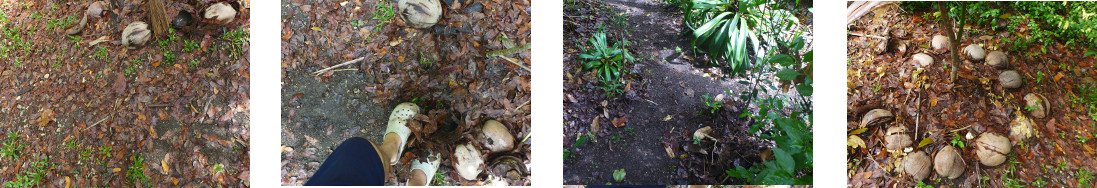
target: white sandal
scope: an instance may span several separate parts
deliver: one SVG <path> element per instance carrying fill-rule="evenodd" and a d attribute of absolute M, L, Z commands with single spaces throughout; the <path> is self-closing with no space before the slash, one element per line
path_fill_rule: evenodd
<path fill-rule="evenodd" d="M 427 158 L 427 163 L 422 163 L 418 160 L 414 160 L 411 165 L 411 171 L 413 174 L 416 169 L 423 171 L 426 178 L 426 181 L 424 185 L 430 185 L 435 173 L 438 169 L 440 162 L 440 157 L 433 155 L 435 154 L 430 154 Z M 409 183 L 410 179 L 405 183 L 405 184 Z"/>
<path fill-rule="evenodd" d="M 400 141 L 396 155 L 390 160 L 390 165 L 395 165 L 399 160 L 408 138 L 411 134 L 411 130 L 406 125 L 409 119 L 419 113 L 420 109 L 416 104 L 408 102 L 404 102 L 395 107 L 390 115 L 388 125 L 384 135 L 388 135 L 388 133 L 395 133 L 400 137 Z"/>

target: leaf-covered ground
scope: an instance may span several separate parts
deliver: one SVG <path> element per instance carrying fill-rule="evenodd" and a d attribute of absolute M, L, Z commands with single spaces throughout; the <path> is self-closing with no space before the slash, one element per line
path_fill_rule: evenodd
<path fill-rule="evenodd" d="M 250 11 L 246 2 L 233 23 L 201 33 L 187 33 L 179 32 L 156 36 L 147 46 L 131 50 L 121 46 L 119 40 L 124 26 L 133 21 L 146 20 L 146 6 L 134 1 L 119 1 L 108 17 L 89 23 L 83 33 L 75 36 L 64 35 L 65 30 L 78 22 L 88 3 L 84 1 L 20 1 L 0 0 L 0 27 L 4 34 L 0 39 L 0 81 L 0 115 L 0 131 L 3 135 L 0 150 L 0 182 L 13 186 L 70 187 L 127 187 L 135 185 L 161 187 L 184 187 L 249 186 L 249 176 L 249 59 L 248 32 Z M 189 6 L 166 0 L 167 17 L 173 18 L 177 11 Z M 94 45 L 89 43 L 101 38 L 107 41 Z"/>
<path fill-rule="evenodd" d="M 427 151 L 443 155 L 441 166 L 431 185 L 476 185 L 493 184 L 530 185 L 530 142 L 526 139 L 530 131 L 530 71 L 500 57 L 488 57 L 489 52 L 507 49 L 517 49 L 530 42 L 530 1 L 445 0 L 440 23 L 428 29 L 415 29 L 406 25 L 400 15 L 395 1 L 354 1 L 338 2 L 290 0 L 282 4 L 282 146 L 282 185 L 300 185 L 307 181 L 337 145 L 348 138 L 359 136 L 380 144 L 391 109 L 401 102 L 415 102 L 423 108 L 423 113 L 424 129 L 415 131 L 396 168 L 396 176 L 389 180 L 389 185 L 403 185 L 410 176 L 408 164 L 413 160 L 421 160 Z M 482 156 L 490 169 L 474 180 L 465 180 L 454 171 L 453 151 L 458 144 L 468 142 L 483 122 L 492 119 L 502 122 L 518 141 L 515 151 L 495 153 L 483 150 Z M 521 50 L 516 53 L 504 55 L 526 66 L 530 66 L 530 50 Z M 365 60 L 316 75 L 313 72 L 358 58 Z"/>
<path fill-rule="evenodd" d="M 738 83 L 746 79 L 728 77 L 717 68 L 710 66 L 703 55 L 691 53 L 690 42 L 691 32 L 682 22 L 682 15 L 675 6 L 666 5 L 661 1 L 595 1 L 577 0 L 564 3 L 564 65 L 563 86 L 564 151 L 564 184 L 585 184 L 590 185 L 617 184 L 742 184 L 738 180 L 729 177 L 724 171 L 738 166 L 748 166 L 765 159 L 764 150 L 773 145 L 772 141 L 759 139 L 748 133 L 749 120 L 737 118 L 740 113 L 748 109 L 739 109 L 738 93 L 746 90 L 746 86 Z M 593 37 L 600 27 L 604 27 L 611 44 L 625 39 L 632 43 L 626 47 L 637 60 L 625 65 L 622 74 L 625 81 L 623 94 L 609 98 L 600 86 L 596 71 L 583 70 L 583 61 L 578 56 L 583 53 L 580 47 L 592 48 L 587 40 Z M 710 135 L 719 141 L 705 140 L 695 143 L 692 137 L 694 131 L 708 125 L 715 131 Z M 716 101 L 721 108 L 714 112 L 705 102 L 714 102 L 704 96 L 716 98 L 720 94 L 725 100 Z M 624 176 L 620 181 L 614 179 L 615 174 Z"/>
<path fill-rule="evenodd" d="M 1019 89 L 1003 89 L 997 78 L 1001 71 L 982 62 L 962 57 L 957 67 L 947 66 L 948 52 L 930 50 L 931 36 L 945 33 L 931 17 L 932 12 L 909 12 L 892 3 L 875 9 L 848 26 L 849 33 L 885 37 L 907 44 L 905 53 L 884 46 L 885 39 L 848 35 L 848 98 L 847 131 L 864 141 L 862 145 L 848 149 L 848 182 L 854 187 L 870 187 L 913 186 L 919 183 L 897 169 L 903 154 L 885 152 L 883 138 L 886 127 L 861 127 L 860 122 L 865 113 L 873 109 L 887 109 L 895 113 L 895 121 L 888 126 L 904 125 L 911 130 L 915 145 L 928 138 L 927 145 L 914 149 L 932 154 L 947 145 L 966 146 L 958 148 L 967 164 L 963 175 L 953 181 L 934 173 L 920 183 L 939 187 L 1008 186 L 1045 187 L 1077 187 L 1094 184 L 1093 175 L 1097 168 L 1094 147 L 1095 121 L 1088 113 L 1093 110 L 1071 99 L 1082 97 L 1081 87 L 1095 75 L 1093 58 L 1082 57 L 1086 50 L 1081 46 L 1067 46 L 1057 42 L 1049 45 L 1035 44 L 1019 51 L 1007 50 L 1012 43 L 1007 40 L 1028 37 L 1031 30 L 1024 22 L 1013 30 L 974 25 L 965 25 L 969 30 L 962 39 L 961 48 L 970 44 L 981 44 L 987 51 L 1004 50 L 1011 64 L 1006 70 L 1015 70 L 1023 76 L 1024 83 Z M 968 133 L 976 136 L 987 131 L 1009 136 L 1009 125 L 1017 114 L 1022 114 L 1034 120 L 1036 135 L 1026 141 L 1012 140 L 1013 148 L 1005 164 L 993 167 L 980 165 L 975 153 L 974 140 L 965 138 Z M 1045 118 L 1034 118 L 1025 108 L 1023 96 L 1030 93 L 1042 94 L 1050 103 L 1050 114 Z M 909 61 L 915 53 L 929 53 L 936 61 L 933 65 L 920 70 Z M 950 81 L 948 77 L 950 68 L 958 68 L 956 81 Z"/>

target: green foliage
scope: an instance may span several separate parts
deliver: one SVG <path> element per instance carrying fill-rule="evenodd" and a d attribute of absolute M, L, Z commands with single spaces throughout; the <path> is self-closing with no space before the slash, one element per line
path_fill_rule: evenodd
<path fill-rule="evenodd" d="M 105 146 L 101 146 L 99 149 L 99 154 L 105 156 L 108 158 L 112 157 L 112 148 L 110 147 Z"/>
<path fill-rule="evenodd" d="M 623 169 L 617 169 L 619 170 L 614 170 L 613 175 L 614 180 L 618 182 L 622 181 L 625 177 L 626 175 L 626 171 Z"/>
<path fill-rule="evenodd" d="M 25 144 L 20 143 L 20 138 L 17 132 L 9 132 L 5 138 L 4 138 L 2 143 L 2 147 L 0 147 L 0 158 L 7 157 L 13 159 L 17 158 L 18 154 L 20 154 L 22 150 L 26 148 Z"/>
<path fill-rule="evenodd" d="M 443 169 L 438 169 L 433 176 L 432 181 L 430 184 L 432 186 L 444 186 L 443 181 L 445 177 L 446 171 Z"/>
<path fill-rule="evenodd" d="M 703 94 L 702 96 L 704 100 L 706 107 L 707 105 L 710 109 L 710 113 L 714 113 L 722 107 L 722 102 L 724 101 L 718 101 L 714 98 L 708 96 L 710 95 L 706 94 Z"/>
<path fill-rule="evenodd" d="M 595 70 L 602 85 L 597 87 L 602 88 L 608 97 L 613 97 L 624 92 L 623 89 L 623 72 L 626 66 L 626 63 L 634 61 L 627 48 L 624 47 L 629 44 L 628 40 L 615 42 L 612 46 L 608 43 L 605 31 L 599 31 L 588 41 L 592 47 L 588 49 L 582 46 L 579 47 L 584 53 L 579 55 L 580 60 L 585 61 L 584 70 Z"/>
<path fill-rule="evenodd" d="M 374 33 L 379 32 L 383 28 L 385 24 L 391 21 L 395 14 L 393 13 L 395 12 L 392 6 L 387 2 L 379 1 L 376 5 L 375 10 L 371 19 L 380 20 L 380 23 L 374 27 Z M 366 42 L 369 42 L 368 38 Z"/>
<path fill-rule="evenodd" d="M 966 146 L 966 145 L 963 140 L 962 140 L 960 135 L 955 132 L 953 132 L 954 137 L 953 138 L 950 142 L 955 146 L 961 148 L 965 148 Z"/>
<path fill-rule="evenodd" d="M 127 179 L 131 180 L 131 183 L 135 185 L 142 185 L 149 186 L 149 181 L 150 177 L 145 174 L 144 171 L 146 167 L 143 161 L 143 157 L 139 154 L 134 154 L 131 158 L 132 163 L 128 168 L 126 175 Z M 140 182 L 144 182 L 140 184 Z"/>
<path fill-rule="evenodd" d="M 184 45 L 183 52 L 187 52 L 191 51 L 200 47 L 199 44 L 191 40 L 182 40 L 184 41 Z"/>
<path fill-rule="evenodd" d="M 931 185 L 925 184 L 923 181 L 918 181 L 915 187 L 916 188 L 935 188 Z"/>
<path fill-rule="evenodd" d="M 221 40 L 227 41 L 227 44 L 223 46 L 223 49 L 230 52 L 230 56 L 235 57 L 239 57 L 247 54 L 243 54 L 244 46 L 248 41 L 250 37 L 250 33 L 240 26 L 227 32 L 221 36 Z"/>
<path fill-rule="evenodd" d="M 106 60 L 107 55 L 107 51 L 105 47 L 99 46 L 97 51 L 94 54 L 94 58 L 99 60 L 102 61 Z"/>
<path fill-rule="evenodd" d="M 1077 174 L 1076 178 L 1078 182 L 1079 185 L 1083 185 L 1086 188 L 1090 188 L 1092 187 L 1092 183 L 1088 183 L 1089 181 L 1090 180 L 1094 178 L 1094 173 L 1083 168 L 1079 168 Z"/>
<path fill-rule="evenodd" d="M 1042 71 L 1038 71 L 1037 76 L 1037 84 L 1040 84 L 1042 80 L 1042 79 L 1045 75 Z"/>
<path fill-rule="evenodd" d="M 50 169 L 57 166 L 48 162 L 48 156 L 31 162 L 29 168 L 24 170 L 21 174 L 16 174 L 16 178 L 13 180 L 4 182 L 4 187 L 39 187 L 46 173 L 48 173 Z"/>
<path fill-rule="evenodd" d="M 588 131 L 587 133 L 589 133 L 586 135 L 580 134 L 576 141 L 570 148 L 571 149 L 565 149 L 563 150 L 564 156 L 564 160 L 565 160 L 571 157 L 574 157 L 574 154 L 570 151 L 572 151 L 584 144 L 588 141 L 594 139 L 594 134 Z"/>

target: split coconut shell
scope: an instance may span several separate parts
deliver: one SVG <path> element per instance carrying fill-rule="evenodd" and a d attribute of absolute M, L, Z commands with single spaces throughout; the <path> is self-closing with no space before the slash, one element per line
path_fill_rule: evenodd
<path fill-rule="evenodd" d="M 988 166 L 997 166 L 1001 164 L 1006 160 L 1007 156 L 1011 149 L 1011 145 L 1009 139 L 996 133 L 988 132 L 982 134 L 976 141 L 976 154 L 982 164 Z"/>

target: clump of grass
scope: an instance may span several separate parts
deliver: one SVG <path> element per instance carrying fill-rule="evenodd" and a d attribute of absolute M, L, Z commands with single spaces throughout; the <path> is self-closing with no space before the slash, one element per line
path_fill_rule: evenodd
<path fill-rule="evenodd" d="M 243 55 L 243 50 L 244 44 L 248 42 L 249 35 L 247 31 L 246 31 L 241 27 L 239 27 L 222 35 L 221 39 L 227 41 L 227 45 L 223 46 L 223 49 L 229 51 L 232 57 L 239 57 Z"/>
<path fill-rule="evenodd" d="M 5 138 L 4 138 L 2 143 L 2 147 L 0 147 L 0 158 L 5 157 L 9 157 L 15 159 L 17 156 L 26 146 L 25 144 L 19 143 L 20 139 L 17 132 L 9 132 Z"/>
<path fill-rule="evenodd" d="M 126 177 L 131 180 L 131 184 L 138 185 L 144 184 L 142 185 L 148 186 L 150 177 L 144 173 L 146 167 L 143 161 L 143 158 L 140 154 L 136 154 L 131 157 L 132 164 L 128 167 L 128 169 L 126 173 Z M 144 182 L 140 184 L 140 182 Z"/>
<path fill-rule="evenodd" d="M 31 162 L 30 168 L 26 169 L 21 174 L 17 174 L 14 180 L 4 182 L 4 187 L 38 187 L 45 175 L 49 170 L 57 166 L 48 162 L 48 156 Z"/>

